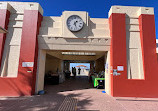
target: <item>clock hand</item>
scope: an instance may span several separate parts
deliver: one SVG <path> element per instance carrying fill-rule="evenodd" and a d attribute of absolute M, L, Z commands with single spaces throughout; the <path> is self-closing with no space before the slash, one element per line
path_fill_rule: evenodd
<path fill-rule="evenodd" d="M 76 20 L 74 23 L 75 27 L 76 25 Z"/>

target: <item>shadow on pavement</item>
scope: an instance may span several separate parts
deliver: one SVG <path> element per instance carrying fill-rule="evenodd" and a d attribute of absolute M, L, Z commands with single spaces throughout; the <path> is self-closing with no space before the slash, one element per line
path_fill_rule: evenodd
<path fill-rule="evenodd" d="M 42 95 L 36 95 L 29 97 L 16 97 L 0 98 L 0 110 L 3 111 L 58 111 L 62 104 L 63 106 L 61 107 L 65 107 L 70 106 L 75 108 L 75 110 L 78 110 L 86 108 L 83 106 L 87 105 L 91 105 L 91 101 L 90 97 L 85 97 L 81 100 L 77 100 L 77 102 L 75 106 L 71 106 L 72 102 L 73 104 L 72 100 L 74 100 L 74 98 L 82 97 L 83 95 L 83 93 L 75 93 L 74 90 L 80 90 L 85 89 L 92 88 L 92 86 L 89 82 L 87 77 L 82 76 L 82 77 L 71 78 L 67 80 L 63 83 L 58 85 L 46 85 L 45 88 L 46 94 Z M 64 100 L 69 97 L 70 99 L 68 100 Z M 69 102 L 71 103 L 66 103 Z M 64 104 L 66 105 L 63 105 Z"/>

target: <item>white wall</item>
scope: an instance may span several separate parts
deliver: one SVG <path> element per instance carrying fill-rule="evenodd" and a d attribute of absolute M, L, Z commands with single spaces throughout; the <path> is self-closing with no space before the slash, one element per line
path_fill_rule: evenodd
<path fill-rule="evenodd" d="M 111 80 L 110 75 L 111 77 L 110 70 L 110 51 L 108 51 L 106 56 L 105 57 L 105 64 L 106 62 L 105 71 L 105 90 L 107 94 L 112 95 L 110 94 L 111 92 L 110 93 L 111 89 Z"/>
<path fill-rule="evenodd" d="M 37 68 L 37 72 L 36 76 L 37 74 L 36 81 L 36 91 L 34 92 L 39 93 L 37 92 L 44 89 L 44 83 L 45 69 L 46 54 L 46 51 L 42 50 L 39 50 L 38 55 L 38 61 Z"/>
<path fill-rule="evenodd" d="M 39 47 L 40 49 L 55 50 L 76 50 L 103 51 L 109 50 L 110 41 L 109 24 L 108 19 L 102 18 L 91 18 L 89 17 L 87 12 L 81 11 L 64 11 L 62 15 L 58 17 L 43 17 L 42 26 L 41 25 L 38 41 L 39 39 Z M 74 14 L 77 15 L 79 15 L 83 20 L 85 24 L 82 30 L 78 32 L 73 32 L 69 31 L 66 25 L 66 21 L 69 16 Z"/>

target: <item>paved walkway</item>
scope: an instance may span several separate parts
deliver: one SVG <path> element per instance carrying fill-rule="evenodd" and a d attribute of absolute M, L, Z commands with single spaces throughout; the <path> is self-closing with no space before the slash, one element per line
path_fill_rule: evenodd
<path fill-rule="evenodd" d="M 26 97 L 18 97 L 20 98 L 15 97 L 9 98 L 5 98 L 1 97 L 0 100 L 0 110 L 3 111 L 76 111 L 83 111 L 87 110 L 96 111 L 100 110 L 101 111 L 158 111 L 158 99 L 144 98 L 114 98 L 110 96 L 105 93 L 102 93 L 103 89 L 97 89 L 93 88 L 91 84 L 89 84 L 87 77 L 78 77 L 75 79 L 72 78 L 59 85 L 48 85 L 45 87 L 46 93 L 45 95 Z"/>

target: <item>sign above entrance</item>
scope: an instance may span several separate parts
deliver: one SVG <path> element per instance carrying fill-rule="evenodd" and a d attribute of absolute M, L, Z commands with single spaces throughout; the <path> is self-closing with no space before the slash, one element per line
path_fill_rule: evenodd
<path fill-rule="evenodd" d="M 22 67 L 33 67 L 34 63 L 35 62 L 22 62 Z"/>

